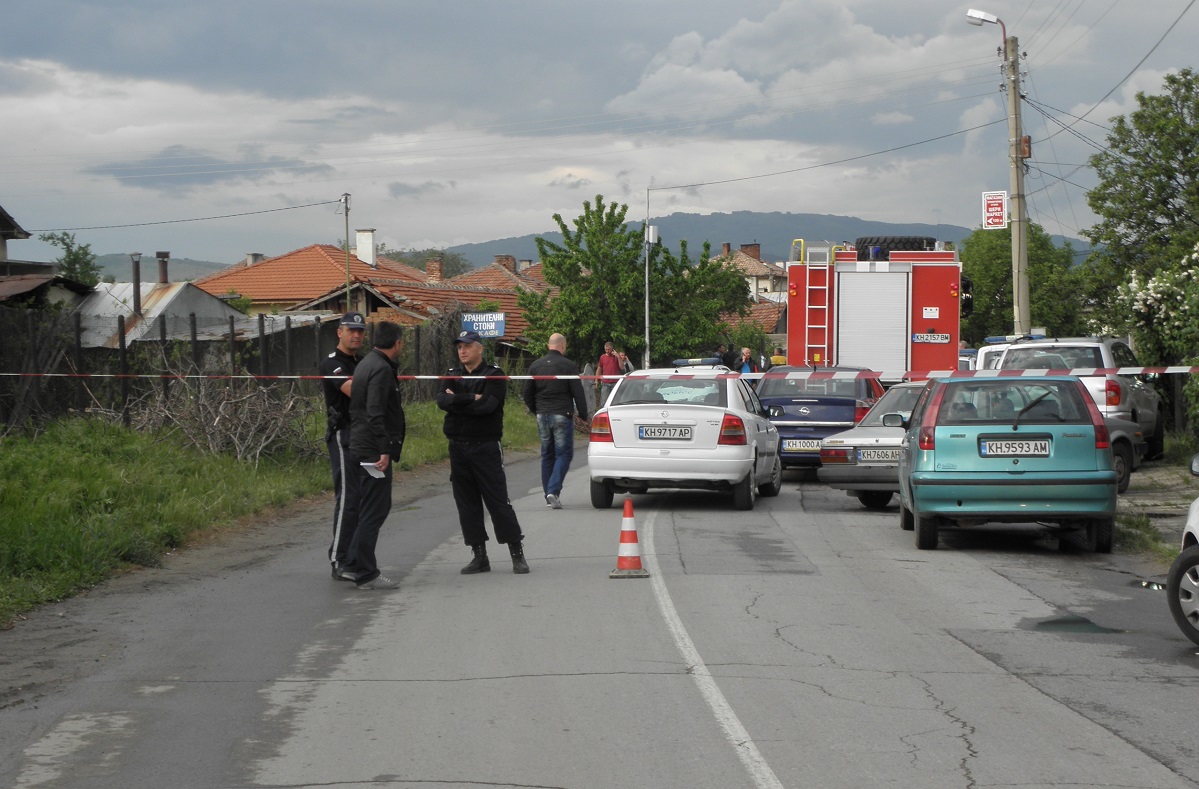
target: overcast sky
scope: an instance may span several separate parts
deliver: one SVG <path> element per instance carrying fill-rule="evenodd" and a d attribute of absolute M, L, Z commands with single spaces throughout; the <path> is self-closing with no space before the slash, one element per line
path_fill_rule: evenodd
<path fill-rule="evenodd" d="M 614 0 L 597 4 L 565 0 L 246 0 L 180 3 L 175 0 L 37 0 L 8 15 L 0 29 L 0 204 L 28 231 L 70 229 L 97 254 L 136 251 L 233 263 L 250 251 L 273 255 L 344 238 L 346 219 L 337 201 L 350 192 L 349 229 L 376 227 L 377 239 L 394 248 L 439 247 L 554 230 L 553 214 L 572 220 L 594 195 L 629 204 L 631 218 L 689 212 L 770 211 L 846 215 L 881 221 L 980 225 L 982 191 L 1008 190 L 1006 100 L 1000 89 L 1000 26 L 966 24 L 967 3 L 930 0 Z M 1161 93 L 1163 75 L 1194 64 L 1199 15 L 1191 0 L 971 0 L 1000 18 L 1025 52 L 1023 117 L 1034 149 L 1026 184 L 1031 218 L 1050 232 L 1076 236 L 1094 221 L 1084 197 L 1094 178 L 1084 163 L 1106 139 L 1109 118 L 1135 110 L 1136 92 Z M 52 260 L 58 251 L 35 239 L 8 243 L 13 259 Z"/>

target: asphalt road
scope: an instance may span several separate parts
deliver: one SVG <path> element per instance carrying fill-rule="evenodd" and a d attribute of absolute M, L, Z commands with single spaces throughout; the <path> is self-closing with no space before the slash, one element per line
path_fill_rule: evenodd
<path fill-rule="evenodd" d="M 330 579 L 324 559 L 329 503 L 324 500 L 170 558 L 165 567 L 129 574 L 71 601 L 39 610 L 0 638 L 0 787 L 86 789 L 158 787 L 714 787 L 1194 786 L 1199 782 L 1198 651 L 1173 628 L 1162 591 L 1144 587 L 1164 571 L 1128 557 L 1064 550 L 1032 529 L 944 535 L 938 551 L 920 552 L 898 525 L 897 507 L 871 513 L 843 494 L 788 473 L 782 494 L 743 514 L 715 493 L 676 492 L 633 497 L 646 580 L 613 579 L 622 509 L 592 510 L 581 456 L 570 475 L 560 511 L 546 509 L 539 495 L 536 463 L 527 455 L 510 465 L 510 491 L 523 525 L 531 574 L 513 576 L 504 549 L 492 544 L 492 573 L 461 576 L 469 551 L 462 546 L 443 467 L 400 479 L 397 505 L 380 538 L 380 562 L 402 580 L 396 592 L 363 592 Z"/>

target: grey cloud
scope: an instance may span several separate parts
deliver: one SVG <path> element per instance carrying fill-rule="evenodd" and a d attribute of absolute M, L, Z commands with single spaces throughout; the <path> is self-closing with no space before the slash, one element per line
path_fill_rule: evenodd
<path fill-rule="evenodd" d="M 388 185 L 388 192 L 393 197 L 410 197 L 442 192 L 449 188 L 452 188 L 453 184 L 449 184 L 431 181 L 427 181 L 421 184 L 411 184 L 400 182 L 393 182 Z"/>
<path fill-rule="evenodd" d="M 573 190 L 582 188 L 587 186 L 591 183 L 588 179 L 577 176 L 572 173 L 551 180 L 548 185 L 552 187 L 559 187 Z"/>
<path fill-rule="evenodd" d="M 270 174 L 284 171 L 290 174 L 332 173 L 332 169 L 324 165 L 311 164 L 294 158 L 264 155 L 256 148 L 245 148 L 237 159 L 220 158 L 201 150 L 173 144 L 154 156 L 131 160 L 108 162 L 85 169 L 89 174 L 111 176 L 127 186 L 157 191 L 177 191 L 224 182 L 243 180 L 256 181 Z"/>

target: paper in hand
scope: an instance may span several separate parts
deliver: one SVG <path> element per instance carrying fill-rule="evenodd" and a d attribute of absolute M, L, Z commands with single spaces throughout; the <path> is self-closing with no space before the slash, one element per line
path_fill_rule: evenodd
<path fill-rule="evenodd" d="M 385 475 L 384 471 L 379 470 L 376 466 L 374 462 L 361 462 L 361 466 L 374 478 L 383 478 Z"/>

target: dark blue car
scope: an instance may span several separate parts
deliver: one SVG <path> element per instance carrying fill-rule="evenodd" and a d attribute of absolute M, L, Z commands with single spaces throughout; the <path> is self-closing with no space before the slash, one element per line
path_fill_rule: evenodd
<path fill-rule="evenodd" d="M 777 366 L 763 374 L 756 391 L 771 420 L 778 429 L 780 438 L 780 456 L 784 467 L 820 467 L 820 445 L 823 438 L 851 428 L 859 421 L 882 394 L 884 389 L 877 379 L 861 375 L 867 370 L 855 367 L 826 367 L 816 368 Z"/>

